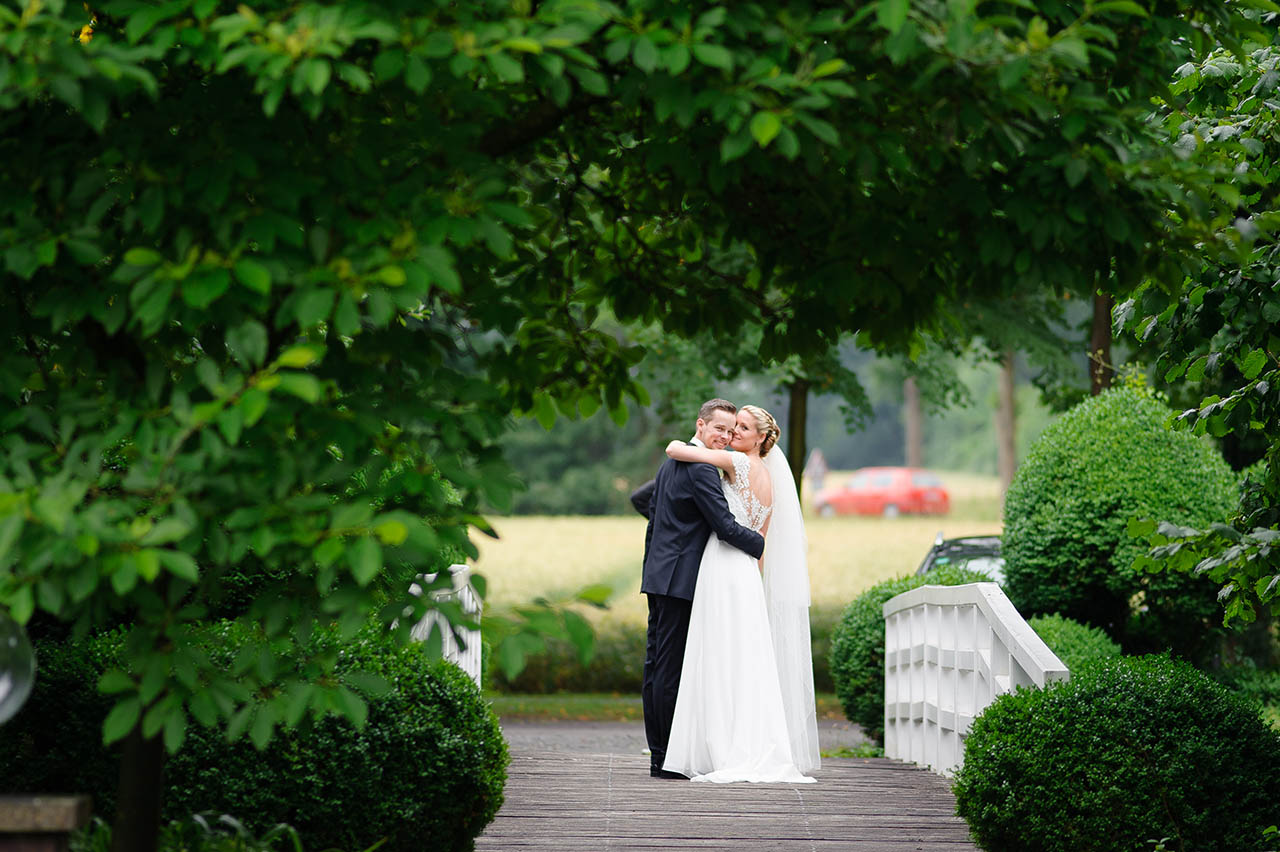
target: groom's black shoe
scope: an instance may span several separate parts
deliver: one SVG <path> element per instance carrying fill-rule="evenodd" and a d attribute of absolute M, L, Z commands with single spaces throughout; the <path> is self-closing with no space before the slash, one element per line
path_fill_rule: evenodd
<path fill-rule="evenodd" d="M 676 772 L 668 771 L 657 766 L 651 766 L 650 772 L 651 777 L 667 779 L 682 780 L 688 780 L 686 776 Z"/>

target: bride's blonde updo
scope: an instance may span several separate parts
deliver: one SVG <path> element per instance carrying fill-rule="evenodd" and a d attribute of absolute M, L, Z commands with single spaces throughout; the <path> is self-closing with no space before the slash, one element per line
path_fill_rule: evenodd
<path fill-rule="evenodd" d="M 780 429 L 774 417 L 767 411 L 757 406 L 751 405 L 744 405 L 739 410 L 748 413 L 755 421 L 756 427 L 763 437 L 759 450 L 759 454 L 763 458 L 773 447 L 780 436 Z"/>

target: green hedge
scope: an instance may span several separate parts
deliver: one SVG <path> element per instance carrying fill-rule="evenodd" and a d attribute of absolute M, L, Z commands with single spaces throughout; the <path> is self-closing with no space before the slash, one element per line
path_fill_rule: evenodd
<path fill-rule="evenodd" d="M 381 849 L 417 852 L 428 837 L 434 850 L 471 850 L 474 838 L 492 819 L 501 803 L 508 754 L 496 720 L 471 679 L 451 664 L 428 661 L 418 645 L 399 647 L 386 640 L 371 638 L 342 648 L 339 671 L 358 670 L 381 674 L 394 687 L 386 696 L 368 699 L 369 716 L 363 729 L 331 715 L 281 732 L 260 752 L 245 739 L 229 744 L 221 731 L 192 725 L 181 751 L 167 759 L 165 817 L 173 820 L 208 811 L 235 815 L 257 832 L 283 822 L 295 827 L 309 848 L 364 848 L 384 837 L 391 838 Z M 40 675 L 30 703 L 5 727 L 0 743 L 0 766 L 7 767 L 0 788 L 7 792 L 89 792 L 100 814 L 114 809 L 118 753 L 101 746 L 101 723 L 111 703 L 95 691 L 96 680 L 118 652 L 118 639 L 103 637 L 80 644 L 40 648 Z M 210 628 L 211 655 L 228 653 L 235 648 L 238 627 L 217 625 Z M 337 642 L 326 635 L 316 643 Z"/>
<path fill-rule="evenodd" d="M 1216 683 L 1184 661 L 1156 655 L 1112 658 L 1044 690 L 1023 688 L 1000 697 L 975 720 L 966 740 L 964 765 L 955 776 L 957 811 L 968 823 L 978 844 L 988 852 L 1130 852 L 1151 847 L 1149 841 L 1172 837 L 1167 848 L 1198 852 L 1262 852 L 1264 829 L 1280 822 L 1280 735 L 1262 722 L 1255 706 Z"/>
<path fill-rule="evenodd" d="M 1121 388 L 1087 399 L 1045 429 L 1019 468 L 1005 498 L 1004 547 L 1007 594 L 1024 617 L 1055 613 L 1103 628 L 1129 652 L 1170 649 L 1193 660 L 1205 661 L 1222 635 L 1215 583 L 1187 574 L 1138 574 L 1130 568 L 1135 557 L 1146 550 L 1144 542 L 1127 534 L 1128 521 L 1141 516 L 1200 528 L 1225 518 L 1234 502 L 1238 479 L 1209 441 L 1165 428 L 1171 411 L 1142 389 Z"/>
<path fill-rule="evenodd" d="M 1111 640 L 1102 629 L 1087 626 L 1062 616 L 1056 614 L 1045 616 L 1037 616 L 1027 620 L 1029 625 L 1067 667 L 1073 675 L 1104 660 L 1119 656 L 1121 652 L 1120 646 Z"/>
<path fill-rule="evenodd" d="M 582 663 L 574 646 L 564 640 L 548 640 L 546 651 L 529 657 L 524 670 L 514 679 L 507 679 L 498 666 L 492 667 L 486 685 L 499 692 L 539 694 L 566 692 L 640 694 L 642 685 L 647 630 L 643 625 L 611 624 L 600 630 L 596 639 L 594 655 L 587 664 Z M 833 692 L 834 686 L 828 663 L 832 635 L 839 617 L 839 610 L 817 607 L 810 610 L 810 621 L 815 689 L 819 692 Z"/>
<path fill-rule="evenodd" d="M 846 607 L 832 635 L 829 658 L 829 667 L 836 694 L 848 719 L 860 725 L 866 734 L 882 746 L 884 734 L 884 656 L 885 634 L 883 604 L 897 595 L 923 585 L 959 585 L 976 582 L 991 582 L 986 574 L 946 564 L 924 575 L 914 575 L 881 582 L 864 591 Z"/>

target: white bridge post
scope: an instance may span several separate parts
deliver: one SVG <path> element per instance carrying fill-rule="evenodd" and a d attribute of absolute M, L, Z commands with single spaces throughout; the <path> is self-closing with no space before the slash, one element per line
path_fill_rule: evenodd
<path fill-rule="evenodd" d="M 884 604 L 885 630 L 885 756 L 923 765 L 940 774 L 950 776 L 963 763 L 963 744 L 973 719 L 999 695 L 1023 685 L 1042 687 L 1048 683 L 1067 680 L 1070 672 L 1023 619 L 996 583 L 977 583 L 958 586 L 922 586 L 899 595 Z"/>
<path fill-rule="evenodd" d="M 467 629 L 460 631 L 465 648 L 460 646 L 448 621 L 439 611 L 431 610 L 411 629 L 411 638 L 420 641 L 428 640 L 433 627 L 438 625 L 443 639 L 443 657 L 457 664 L 481 687 L 481 637 L 479 629 Z M 434 592 L 433 596 L 436 600 L 457 599 L 465 612 L 478 618 L 481 612 L 481 600 L 470 582 L 470 568 L 464 564 L 455 564 L 450 566 L 453 584 L 453 589 Z M 410 589 L 415 594 L 421 594 L 421 587 L 415 584 Z M 431 574 L 425 576 L 428 583 L 433 581 L 437 575 Z"/>

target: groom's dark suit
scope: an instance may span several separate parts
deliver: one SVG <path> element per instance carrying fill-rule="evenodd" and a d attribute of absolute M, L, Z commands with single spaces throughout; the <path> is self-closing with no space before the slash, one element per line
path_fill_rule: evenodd
<path fill-rule="evenodd" d="M 649 503 L 641 592 L 648 596 L 648 630 L 642 694 L 646 733 L 651 755 L 651 767 L 660 771 L 665 759 L 680 678 L 695 586 L 703 552 L 713 530 L 722 540 L 758 559 L 764 550 L 763 536 L 735 522 L 723 493 L 717 468 L 707 464 L 685 463 L 669 459 L 659 468 Z"/>

